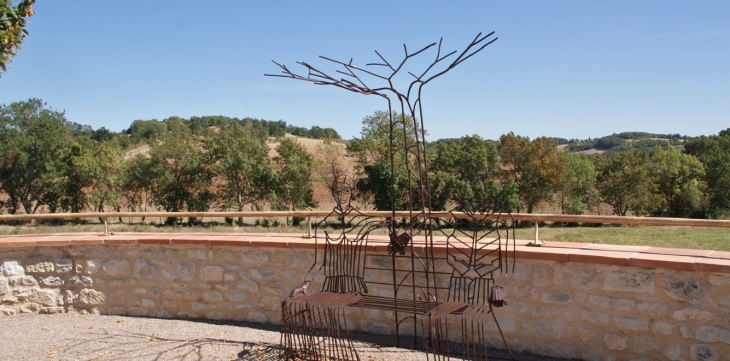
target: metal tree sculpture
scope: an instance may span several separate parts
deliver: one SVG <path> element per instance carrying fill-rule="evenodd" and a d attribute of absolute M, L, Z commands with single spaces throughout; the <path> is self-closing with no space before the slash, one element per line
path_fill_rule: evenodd
<path fill-rule="evenodd" d="M 461 52 L 455 51 L 442 55 L 442 39 L 411 53 L 403 44 L 404 56 L 398 63 L 390 62 L 376 50 L 380 62 L 367 64 L 363 67 L 355 65 L 352 59 L 345 62 L 322 56 L 319 57 L 338 66 L 334 76 L 305 62 L 297 62 L 307 70 L 306 75 L 299 75 L 285 66 L 274 61 L 281 69 L 281 74 L 265 74 L 269 76 L 282 77 L 311 82 L 317 85 L 330 85 L 360 94 L 380 96 L 387 101 L 389 118 L 389 151 L 391 178 L 390 196 L 391 214 L 389 222 L 390 244 L 387 252 L 392 255 L 409 253 L 412 269 L 409 273 L 412 295 L 423 294 L 426 300 L 422 305 L 430 305 L 445 301 L 431 311 L 413 309 L 407 318 L 415 319 L 420 315 L 428 315 L 429 325 L 424 327 L 430 341 L 429 351 L 448 356 L 448 352 L 440 345 L 449 338 L 442 338 L 440 321 L 448 314 L 459 313 L 467 323 L 478 323 L 481 330 L 484 317 L 492 312 L 491 304 L 471 304 L 479 302 L 487 302 L 487 297 L 473 297 L 474 291 L 464 292 L 465 297 L 455 297 L 450 287 L 447 291 L 448 295 L 439 296 L 438 291 L 444 291 L 436 272 L 433 261 L 435 259 L 433 233 L 438 228 L 431 215 L 431 200 L 422 102 L 421 97 L 424 86 L 473 56 L 498 39 L 491 33 L 484 35 L 480 32 Z M 395 173 L 395 154 L 399 151 L 404 152 L 407 183 L 404 197 L 409 217 L 408 230 L 398 236 L 395 225 L 396 214 Z M 470 247 L 469 255 L 481 252 L 486 238 L 478 234 L 482 229 L 477 227 L 470 242 L 451 234 L 446 236 L 457 248 Z M 503 267 L 498 259 L 495 267 L 486 268 L 482 258 L 466 261 L 469 269 L 485 270 L 486 275 L 479 273 L 477 278 L 484 277 L 482 291 L 494 284 L 492 272 Z M 412 72 L 405 69 L 409 61 L 435 47 L 435 58 L 420 72 Z M 292 303 L 283 302 L 293 316 L 311 313 L 309 306 L 295 306 L 302 304 L 303 298 Z M 395 78 L 405 72 L 412 77 L 405 89 L 397 89 Z M 415 259 L 424 267 L 425 285 L 416 280 Z M 396 337 L 400 322 L 398 300 L 393 308 L 396 321 Z M 425 246 L 425 254 L 419 255 L 415 246 L 416 237 L 420 237 L 419 245 Z M 491 237 L 487 243 L 501 247 L 501 237 Z M 331 305 L 326 312 L 336 314 L 341 310 Z M 327 327 L 331 330 L 340 330 L 339 321 Z M 383 84 L 375 87 L 366 83 L 374 80 Z M 394 272 L 394 298 L 398 298 Z M 394 139 L 402 138 L 403 144 L 394 144 Z M 486 353 L 479 353 L 478 359 L 486 359 Z M 474 281 L 469 273 L 469 282 L 476 284 L 482 280 Z M 438 330 L 432 331 L 431 319 Z M 414 338 L 418 334 L 414 321 Z M 479 337 L 477 341 L 483 346 L 483 338 Z M 459 275 L 460 282 L 466 279 L 464 275 Z M 342 307 L 345 303 L 338 303 L 336 307 Z M 332 294 L 331 290 L 326 289 L 322 291 Z M 343 297 L 325 296 L 339 299 Z M 470 217 L 475 214 L 467 212 Z"/>

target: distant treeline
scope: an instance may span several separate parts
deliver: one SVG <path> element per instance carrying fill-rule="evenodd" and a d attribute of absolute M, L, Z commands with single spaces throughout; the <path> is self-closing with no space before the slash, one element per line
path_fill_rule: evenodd
<path fill-rule="evenodd" d="M 689 137 L 678 134 L 661 134 L 642 132 L 624 132 L 598 138 L 578 139 L 570 139 L 555 137 L 550 138 L 559 145 L 567 145 L 566 149 L 573 152 L 590 150 L 593 149 L 602 150 L 610 154 L 617 154 L 625 150 L 637 149 L 646 152 L 650 151 L 653 147 L 658 146 L 665 148 L 672 146 L 680 146 Z"/>
<path fill-rule="evenodd" d="M 155 120 L 135 120 L 123 133 L 129 135 L 129 145 L 135 145 L 152 141 L 168 130 L 168 125 L 171 120 L 178 121 L 187 126 L 194 135 L 204 136 L 216 132 L 223 128 L 236 124 L 247 128 L 257 137 L 281 137 L 288 133 L 298 136 L 316 139 L 341 139 L 340 135 L 332 128 L 322 128 L 318 126 L 313 126 L 309 129 L 288 124 L 283 120 L 273 121 L 246 117 L 242 119 L 223 116 L 206 116 L 198 117 L 194 116 L 188 119 L 177 117 L 171 117 L 161 121 Z M 107 132 L 111 138 L 114 134 L 102 127 L 98 132 Z M 126 148 L 125 144 L 121 145 Z"/>
<path fill-rule="evenodd" d="M 328 186 L 353 166 L 360 201 L 376 209 L 404 209 L 419 183 L 405 161 L 414 159 L 403 151 L 403 144 L 416 144 L 412 129 L 395 132 L 392 139 L 388 112 L 378 112 L 364 119 L 360 138 L 353 138 L 345 147 L 325 141 L 312 156 L 303 145 L 283 136 L 286 132 L 335 138 L 334 129 L 288 127 L 283 121 L 216 117 L 168 118 L 164 120 L 137 120 L 121 134 L 68 121 L 63 113 L 50 109 L 39 99 L 0 106 L 0 213 L 74 212 L 115 210 L 144 211 L 148 206 L 167 211 L 192 211 L 262 209 L 291 210 L 312 208 L 321 200 L 314 199 L 313 182 Z M 689 138 L 672 135 L 670 141 L 682 142 L 682 148 L 658 143 L 645 151 L 635 145 L 666 135 L 642 133 L 623 133 L 588 141 L 613 151 L 588 156 L 557 148 L 559 140 L 543 137 L 532 139 L 510 133 L 501 136 L 498 142 L 468 135 L 457 139 L 443 139 L 427 144 L 425 155 L 429 173 L 428 207 L 434 210 L 470 209 L 484 211 L 481 207 L 496 206 L 507 212 L 532 212 L 553 209 L 570 214 L 596 213 L 610 207 L 613 214 L 705 218 L 730 218 L 730 132 L 728 128 L 717 135 Z M 280 137 L 275 158 L 270 159 L 269 137 Z M 149 150 L 130 152 L 140 144 L 149 144 Z M 425 207 L 421 199 L 411 202 L 412 207 Z M 617 138 L 618 146 L 607 147 Z M 621 149 L 631 143 L 632 149 Z"/>

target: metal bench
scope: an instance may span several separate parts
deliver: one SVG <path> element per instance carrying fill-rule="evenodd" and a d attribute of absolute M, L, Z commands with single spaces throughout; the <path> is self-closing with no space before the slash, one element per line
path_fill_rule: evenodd
<path fill-rule="evenodd" d="M 466 359 L 487 360 L 485 325 L 490 319 L 495 322 L 505 348 L 510 352 L 493 309 L 505 304 L 501 294 L 502 279 L 494 279 L 497 274 L 505 275 L 509 267 L 506 246 L 515 239 L 507 217 L 488 220 L 485 215 L 496 215 L 491 208 L 474 211 L 462 208 L 460 213 L 453 212 L 451 224 L 439 227 L 430 221 L 426 213 L 417 214 L 407 222 L 409 229 L 400 235 L 396 234 L 395 219 L 376 219 L 362 214 L 350 204 L 354 190 L 354 183 L 350 177 L 339 179 L 333 190 L 336 205 L 332 213 L 319 224 L 315 232 L 315 239 L 323 244 L 322 257 L 315 256 L 315 261 L 302 284 L 293 290 L 289 298 L 282 301 L 282 358 L 289 360 L 359 360 L 349 334 L 345 311 L 347 307 L 369 308 L 393 312 L 396 343 L 400 344 L 401 328 L 410 330 L 415 342 L 422 341 L 427 352 L 437 360 L 448 360 L 451 350 L 448 316 L 453 315 L 459 319 L 461 355 Z M 323 283 L 320 292 L 312 292 L 308 285 L 317 279 Z M 388 229 L 388 236 L 371 235 L 375 229 Z M 376 253 L 372 250 L 388 251 Z"/>

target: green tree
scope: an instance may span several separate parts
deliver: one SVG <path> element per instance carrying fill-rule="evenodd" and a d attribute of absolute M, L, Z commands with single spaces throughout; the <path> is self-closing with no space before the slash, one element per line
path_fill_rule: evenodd
<path fill-rule="evenodd" d="M 615 214 L 625 217 L 630 210 L 637 216 L 647 215 L 661 208 L 662 198 L 657 192 L 657 187 L 654 177 L 654 173 L 649 161 L 647 154 L 638 150 L 628 150 L 613 156 L 599 156 L 595 158 L 595 166 L 597 170 L 597 181 L 596 186 L 605 202 L 612 206 Z"/>
<path fill-rule="evenodd" d="M 122 196 L 128 209 L 132 211 L 140 210 L 146 213 L 148 204 L 151 197 L 152 182 L 152 178 L 150 174 L 151 161 L 145 154 L 137 154 L 130 159 L 124 162 L 122 175 L 123 179 L 122 184 Z"/>
<path fill-rule="evenodd" d="M 16 55 L 21 43 L 29 33 L 25 28 L 27 24 L 27 19 L 34 14 L 32 6 L 36 0 L 21 0 L 16 7 L 12 5 L 12 0 L 0 0 L 0 73 L 7 71 L 7 66 Z"/>
<path fill-rule="evenodd" d="M 730 217 L 730 128 L 720 132 L 718 136 L 703 136 L 687 140 L 685 147 L 687 153 L 696 157 L 704 164 L 705 170 L 706 194 L 709 201 L 708 216 L 715 218 L 725 218 Z"/>
<path fill-rule="evenodd" d="M 180 121 L 175 120 L 168 123 L 169 131 L 160 138 L 160 142 L 151 148 L 149 174 L 151 178 L 151 192 L 155 203 L 167 211 L 173 212 L 182 211 L 207 211 L 213 197 L 209 190 L 212 179 L 207 155 L 204 151 L 200 138 L 192 134 L 188 128 Z M 170 224 L 176 224 L 176 219 L 172 218 L 166 221 Z"/>
<path fill-rule="evenodd" d="M 313 196 L 312 183 L 312 175 L 313 157 L 309 154 L 304 146 L 289 138 L 284 138 L 276 148 L 278 155 L 274 158 L 277 174 L 276 202 L 278 207 L 292 211 L 303 208 L 316 206 Z M 295 218 L 293 223 L 297 224 L 300 220 Z"/>
<path fill-rule="evenodd" d="M 656 145 L 649 154 L 650 162 L 654 169 L 654 176 L 657 186 L 657 191 L 663 198 L 663 206 L 655 214 L 676 217 L 701 217 L 704 200 L 704 193 L 706 186 L 704 180 L 705 172 L 703 164 L 695 157 L 684 153 L 674 147 L 664 148 Z"/>
<path fill-rule="evenodd" d="M 511 177 L 516 182 L 519 195 L 522 206 L 526 208 L 528 213 L 532 213 L 537 205 L 541 202 L 546 202 L 551 200 L 559 185 L 562 171 L 565 166 L 564 162 L 558 156 L 555 141 L 546 137 L 537 138 L 531 141 L 528 137 L 521 137 L 510 133 L 500 137 L 500 146 L 499 150 L 503 176 L 505 179 Z"/>
<path fill-rule="evenodd" d="M 406 209 L 408 194 L 408 176 L 404 146 L 406 140 L 412 147 L 416 142 L 413 133 L 413 125 L 411 116 L 405 116 L 405 124 L 400 122 L 401 116 L 397 113 L 393 113 L 392 117 L 398 122 L 391 126 L 388 112 L 378 111 L 371 116 L 364 118 L 360 138 L 353 139 L 346 148 L 347 155 L 355 160 L 354 168 L 359 178 L 357 184 L 360 194 L 370 199 L 377 210 Z M 414 204 L 416 208 L 420 205 Z M 411 180 L 416 184 L 416 180 Z"/>
<path fill-rule="evenodd" d="M 558 198 L 561 208 L 562 214 L 582 214 L 591 204 L 595 204 L 598 195 L 595 191 L 596 174 L 593 163 L 584 154 L 574 154 L 567 152 L 560 152 L 558 157 L 562 158 L 562 162 L 566 165 L 561 174 L 560 183 L 558 189 Z"/>
<path fill-rule="evenodd" d="M 238 211 L 242 211 L 246 205 L 253 204 L 255 205 L 262 201 L 271 190 L 273 176 L 268 154 L 269 148 L 263 140 L 255 137 L 249 130 L 238 124 L 234 124 L 221 130 L 212 136 L 206 146 L 208 151 L 212 157 L 212 169 L 215 176 L 221 181 L 216 183 L 217 197 L 222 200 L 224 209 L 234 208 Z M 239 225 L 243 225 L 243 218 L 238 218 Z"/>
<path fill-rule="evenodd" d="M 437 145 L 436 155 L 430 163 L 430 167 L 433 174 L 431 179 L 432 185 L 432 207 L 438 210 L 445 209 L 447 203 L 451 202 L 461 206 L 468 205 L 472 207 L 482 204 L 487 197 L 495 200 L 504 198 L 497 195 L 505 189 L 498 182 L 497 176 L 498 162 L 496 146 L 476 135 L 462 137 L 457 140 L 449 142 L 442 142 Z M 498 208 L 507 211 L 511 211 L 512 205 L 499 203 Z"/>
<path fill-rule="evenodd" d="M 61 178 L 61 155 L 71 143 L 71 138 L 64 113 L 45 108 L 45 104 L 39 99 L 31 99 L 27 101 L 11 103 L 0 107 L 0 187 L 8 196 L 7 206 L 11 213 L 17 213 L 20 207 L 28 214 L 35 213 L 42 205 L 47 205 L 50 211 L 55 211 L 62 193 Z"/>

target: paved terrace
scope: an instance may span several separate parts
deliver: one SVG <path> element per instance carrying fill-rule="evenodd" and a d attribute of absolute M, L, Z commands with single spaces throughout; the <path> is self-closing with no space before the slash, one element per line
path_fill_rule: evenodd
<path fill-rule="evenodd" d="M 517 240 L 514 250 L 517 259 L 527 259 L 563 262 L 572 262 L 679 270 L 730 273 L 730 252 L 706 250 L 662 248 L 661 247 L 633 246 L 564 242 L 545 242 L 541 247 L 528 246 L 529 240 Z M 295 234 L 272 233 L 117 233 L 106 235 L 95 233 L 30 234 L 22 235 L 0 235 L 0 248 L 112 245 L 186 245 L 297 249 L 310 249 L 315 241 Z M 370 239 L 382 241 L 388 240 L 386 235 L 373 235 Z M 385 251 L 385 246 L 383 242 L 371 248 L 376 251 Z M 445 242 L 444 237 L 433 237 L 437 247 Z M 510 243 L 510 257 L 513 250 Z"/>

